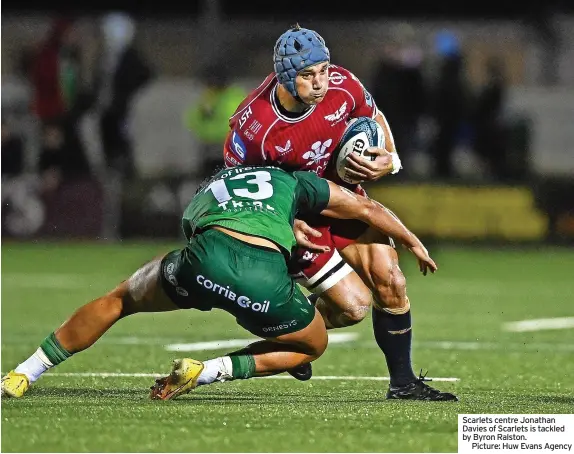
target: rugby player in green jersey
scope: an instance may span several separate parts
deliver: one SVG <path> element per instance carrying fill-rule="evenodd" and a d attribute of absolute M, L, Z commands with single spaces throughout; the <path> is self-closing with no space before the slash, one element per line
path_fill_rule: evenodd
<path fill-rule="evenodd" d="M 203 362 L 187 358 L 174 360 L 171 375 L 157 380 L 151 391 L 151 398 L 167 400 L 188 392 L 198 385 L 281 373 L 319 358 L 327 347 L 328 337 L 323 319 L 288 274 L 287 261 L 296 242 L 292 227 L 295 216 L 301 213 L 312 212 L 340 219 L 359 219 L 406 246 L 415 255 L 422 273 L 437 271 L 436 265 L 419 239 L 402 224 L 396 216 L 379 203 L 351 192 L 310 172 L 300 171 L 289 173 L 274 167 L 251 167 L 241 166 L 221 171 L 200 188 L 183 214 L 182 225 L 187 242 L 184 247 L 151 260 L 109 293 L 82 306 L 61 326 L 44 340 L 34 354 L 1 379 L 2 396 L 21 397 L 45 371 L 90 346 L 121 318 L 137 313 L 193 309 L 208 311 L 217 308 L 232 314 L 240 326 L 263 339 L 233 353 Z"/>

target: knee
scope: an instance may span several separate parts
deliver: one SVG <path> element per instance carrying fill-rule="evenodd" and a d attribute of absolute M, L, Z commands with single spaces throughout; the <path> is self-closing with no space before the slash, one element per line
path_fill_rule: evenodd
<path fill-rule="evenodd" d="M 348 305 L 344 311 L 345 321 L 345 326 L 350 326 L 356 324 L 360 322 L 368 315 L 372 302 L 373 297 L 371 292 L 366 292 L 355 295 L 348 301 Z"/>
<path fill-rule="evenodd" d="M 117 312 L 118 317 L 121 318 L 137 312 L 135 303 L 133 299 L 130 295 L 129 289 L 126 281 L 124 281 L 106 295 L 106 296 L 101 303 L 106 305 L 106 309 L 110 312 Z"/>
<path fill-rule="evenodd" d="M 404 309 L 408 304 L 408 299 L 406 293 L 406 279 L 404 275 L 397 264 L 393 264 L 387 271 L 384 278 L 377 281 L 376 280 L 375 297 L 377 304 L 382 306 L 382 308 L 394 310 Z"/>
<path fill-rule="evenodd" d="M 313 361 L 320 357 L 326 350 L 328 343 L 328 337 L 326 333 L 325 334 L 322 339 L 310 346 L 310 348 L 308 352 L 308 355 L 312 357 L 312 361 Z"/>

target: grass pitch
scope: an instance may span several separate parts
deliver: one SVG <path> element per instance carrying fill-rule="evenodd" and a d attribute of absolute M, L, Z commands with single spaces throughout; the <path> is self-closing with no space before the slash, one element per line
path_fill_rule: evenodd
<path fill-rule="evenodd" d="M 574 408 L 574 328 L 508 332 L 504 323 L 523 320 L 572 316 L 574 252 L 563 249 L 497 250 L 431 247 L 440 269 L 436 275 L 424 277 L 417 273 L 414 260 L 405 252 L 401 260 L 413 308 L 414 364 L 434 377 L 459 378 L 454 382 L 437 382 L 436 386 L 459 394 L 459 403 L 387 402 L 384 397 L 388 382 L 351 378 L 388 376 L 384 359 L 373 338 L 370 319 L 335 333 L 356 333 L 357 339 L 344 343 L 333 343 L 314 365 L 314 375 L 352 377 L 332 380 L 256 379 L 201 387 L 191 394 L 169 402 L 149 401 L 147 392 L 154 378 L 136 375 L 168 372 L 172 358 L 186 355 L 202 360 L 234 349 L 207 350 L 181 353 L 165 350 L 167 344 L 253 338 L 220 310 L 206 313 L 192 311 L 163 314 L 140 314 L 121 321 L 92 348 L 77 355 L 42 377 L 22 400 L 2 400 L 2 452 L 456 452 L 458 413 L 571 413 Z M 2 372 L 6 372 L 30 355 L 46 335 L 60 325 L 75 308 L 109 289 L 150 258 L 178 244 L 6 243 L 2 244 Z M 124 375 L 102 376 L 104 372 Z"/>

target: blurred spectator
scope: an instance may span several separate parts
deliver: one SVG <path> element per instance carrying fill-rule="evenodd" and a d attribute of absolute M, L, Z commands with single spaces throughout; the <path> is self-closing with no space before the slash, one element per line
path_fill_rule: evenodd
<path fill-rule="evenodd" d="M 133 99 L 136 94 L 153 78 L 153 71 L 134 44 L 134 39 L 136 31 L 136 23 L 131 17 L 123 13 L 113 12 L 105 15 L 101 21 L 102 49 L 96 82 L 98 101 L 98 106 L 100 113 L 99 126 L 103 152 L 108 166 L 119 171 L 121 175 L 128 178 L 135 175 L 135 169 L 132 142 L 127 124 Z"/>
<path fill-rule="evenodd" d="M 451 31 L 442 31 L 437 34 L 435 44 L 439 59 L 437 78 L 430 91 L 430 112 L 435 124 L 435 134 L 429 146 L 429 152 L 435 166 L 435 177 L 447 179 L 453 177 L 453 154 L 458 143 L 463 126 L 468 118 L 469 106 L 469 93 L 464 71 L 464 58 L 457 38 Z"/>
<path fill-rule="evenodd" d="M 77 41 L 73 21 L 67 18 L 61 18 L 55 20 L 46 40 L 42 43 L 38 51 L 32 54 L 29 61 L 30 67 L 29 75 L 33 91 L 32 110 L 41 122 L 42 136 L 38 170 L 43 173 L 50 169 L 50 188 L 55 189 L 63 177 L 72 178 L 86 176 L 90 171 L 84 148 L 79 135 L 78 123 L 89 104 L 87 97 L 82 91 L 82 75 L 79 43 Z"/>
<path fill-rule="evenodd" d="M 559 81 L 560 56 L 563 44 L 560 35 L 559 31 L 554 21 L 555 8 L 551 2 L 534 2 L 533 6 L 525 10 L 526 14 L 524 18 L 527 32 L 529 32 L 530 36 L 539 46 L 541 55 L 540 76 L 537 82 L 547 86 L 556 85 Z"/>
<path fill-rule="evenodd" d="M 415 33 L 412 27 L 406 23 L 393 30 L 392 36 L 384 42 L 382 58 L 375 69 L 372 81 L 372 93 L 377 104 L 385 116 L 391 127 L 396 147 L 402 159 L 406 164 L 404 170 L 408 173 L 409 167 L 408 162 L 410 157 L 419 144 L 418 125 L 425 108 L 426 96 L 422 70 L 423 52 L 415 39 Z"/>
<path fill-rule="evenodd" d="M 15 133 L 15 132 L 3 114 L 1 124 L 1 169 L 2 179 L 15 177 L 23 173 L 24 169 L 24 146 L 22 137 Z"/>
<path fill-rule="evenodd" d="M 38 171 L 41 177 L 44 190 L 49 192 L 54 191 L 59 187 L 62 182 L 71 180 L 84 178 L 89 175 L 89 169 L 87 160 L 84 154 L 77 153 L 79 149 L 83 149 L 78 133 L 76 124 L 55 120 L 52 122 L 48 121 L 44 122 L 42 129 L 42 150 L 38 164 Z"/>
<path fill-rule="evenodd" d="M 492 57 L 486 63 L 486 82 L 479 91 L 475 100 L 475 106 L 473 119 L 474 133 L 474 149 L 479 156 L 488 166 L 491 176 L 502 181 L 507 175 L 507 160 L 505 142 L 505 127 L 503 115 L 503 111 L 507 88 L 502 62 L 497 58 Z"/>
<path fill-rule="evenodd" d="M 185 113 L 184 121 L 186 126 L 196 137 L 200 142 L 201 146 L 200 153 L 202 161 L 201 176 L 206 177 L 212 175 L 215 169 L 223 165 L 223 144 L 229 130 L 229 119 L 234 113 L 237 107 L 247 94 L 245 90 L 235 84 L 228 83 L 227 74 L 227 69 L 221 65 L 214 65 L 207 68 L 204 74 L 204 82 L 205 86 L 197 103 L 190 107 Z"/>

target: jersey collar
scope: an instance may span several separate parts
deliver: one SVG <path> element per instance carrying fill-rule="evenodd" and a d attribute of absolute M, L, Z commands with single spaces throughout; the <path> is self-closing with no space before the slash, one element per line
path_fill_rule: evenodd
<path fill-rule="evenodd" d="M 270 100 L 272 108 L 275 114 L 282 120 L 288 123 L 295 123 L 303 120 L 309 116 L 313 112 L 317 105 L 313 105 L 308 109 L 306 111 L 299 114 L 290 112 L 283 108 L 280 103 L 278 99 L 277 90 L 278 85 L 276 84 L 273 88 L 270 93 Z"/>

